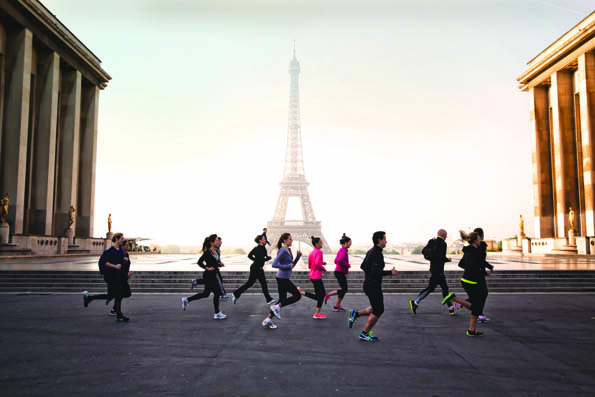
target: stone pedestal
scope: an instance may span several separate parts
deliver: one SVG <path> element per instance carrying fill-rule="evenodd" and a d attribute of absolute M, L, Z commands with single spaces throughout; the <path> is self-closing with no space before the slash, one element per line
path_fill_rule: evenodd
<path fill-rule="evenodd" d="M 9 225 L 7 224 L 3 224 L 5 225 L 0 225 L 0 244 L 8 244 L 9 240 Z"/>
<path fill-rule="evenodd" d="M 67 237 L 68 239 L 68 245 L 74 245 L 74 231 L 71 229 L 67 229 L 64 233 L 64 237 Z"/>
<path fill-rule="evenodd" d="M 104 249 L 109 249 L 111 246 L 112 241 L 113 233 L 109 232 L 107 233 L 106 234 L 105 242 L 104 246 Z"/>
<path fill-rule="evenodd" d="M 517 246 L 522 247 L 523 245 L 523 241 L 526 237 L 526 234 L 524 233 L 520 233 L 517 237 Z"/>
<path fill-rule="evenodd" d="M 571 230 L 568 231 L 568 246 L 575 247 L 576 245 L 575 235 L 575 231 L 571 229 Z"/>

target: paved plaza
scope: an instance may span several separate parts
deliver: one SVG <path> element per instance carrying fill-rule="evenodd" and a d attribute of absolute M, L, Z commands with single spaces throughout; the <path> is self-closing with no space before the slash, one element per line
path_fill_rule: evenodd
<path fill-rule="evenodd" d="M 357 340 L 364 321 L 360 320 L 348 330 L 346 313 L 335 313 L 324 307 L 328 320 L 312 320 L 314 302 L 305 298 L 283 310 L 276 330 L 263 329 L 260 324 L 268 310 L 261 295 L 244 294 L 236 306 L 229 301 L 221 303 L 222 311 L 228 315 L 227 320 L 213 321 L 211 299 L 192 302 L 185 313 L 181 311 L 179 294 L 135 294 L 124 302 L 124 312 L 132 319 L 127 323 L 116 323 L 103 302 L 95 301 L 84 309 L 81 294 L 34 295 L 0 294 L 3 317 L 0 327 L 0 395 L 150 395 L 239 396 L 417 395 L 421 396 L 520 395 L 593 395 L 595 388 L 595 294 L 490 294 L 485 312 L 494 321 L 478 328 L 487 335 L 481 338 L 465 337 L 469 314 L 466 310 L 452 318 L 439 303 L 440 293 L 434 293 L 423 302 L 416 317 L 409 312 L 407 295 L 385 295 L 386 311 L 374 331 L 381 342 L 369 343 Z M 363 294 L 347 294 L 344 307 L 362 307 L 368 304 Z"/>

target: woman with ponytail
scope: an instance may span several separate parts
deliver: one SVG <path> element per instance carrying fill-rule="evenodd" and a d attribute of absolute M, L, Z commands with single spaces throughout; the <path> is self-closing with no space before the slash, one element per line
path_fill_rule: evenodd
<path fill-rule="evenodd" d="M 204 269 L 203 276 L 205 287 L 203 292 L 187 298 L 182 298 L 182 310 L 185 311 L 190 301 L 206 298 L 212 293 L 214 294 L 213 301 L 214 310 L 215 312 L 214 319 L 221 320 L 226 318 L 226 315 L 219 311 L 219 302 L 220 296 L 224 294 L 221 289 L 221 285 L 217 277 L 217 273 L 220 263 L 220 257 L 217 248 L 217 243 L 218 237 L 215 233 L 205 238 L 202 249 L 203 253 L 197 263 L 200 267 Z"/>
<path fill-rule="evenodd" d="M 263 320 L 262 326 L 266 328 L 273 329 L 278 328 L 272 321 L 273 316 L 281 319 L 281 307 L 285 307 L 299 301 L 301 297 L 301 293 L 295 285 L 290 280 L 292 270 L 296 265 L 301 257 L 301 253 L 298 249 L 295 260 L 291 251 L 291 247 L 293 240 L 290 233 L 282 233 L 276 245 L 278 251 L 277 256 L 273 262 L 272 266 L 278 269 L 276 280 L 278 287 L 278 294 L 279 302 L 270 307 L 270 312 L 267 317 Z M 288 293 L 292 295 L 288 299 L 287 296 Z"/>
<path fill-rule="evenodd" d="M 345 310 L 341 305 L 342 300 L 348 291 L 347 276 L 350 266 L 348 254 L 348 249 L 351 247 L 352 241 L 344 232 L 340 241 L 341 247 L 338 252 L 334 261 L 336 266 L 334 274 L 339 284 L 340 288 L 327 294 L 325 298 L 325 304 L 331 296 L 338 295 L 337 300 L 332 310 L 335 312 L 344 312 Z"/>
<path fill-rule="evenodd" d="M 461 281 L 462 286 L 468 295 L 468 301 L 457 297 L 454 292 L 446 296 L 442 302 L 451 305 L 453 301 L 460 304 L 471 311 L 470 323 L 466 335 L 471 337 L 484 335 L 483 333 L 476 330 L 477 320 L 482 313 L 486 298 L 486 293 L 487 289 L 484 286 L 486 282 L 486 264 L 485 257 L 480 248 L 481 240 L 477 232 L 472 232 L 468 234 L 461 230 L 460 235 L 462 240 L 468 242 L 469 245 L 463 248 L 464 255 L 460 261 L 459 265 L 464 271 Z"/>
<path fill-rule="evenodd" d="M 321 308 L 324 300 L 325 302 L 329 298 L 325 299 L 326 293 L 322 277 L 323 272 L 326 273 L 326 267 L 325 269 L 326 262 L 323 261 L 323 254 L 321 250 L 323 244 L 321 238 L 317 237 L 311 236 L 311 240 L 314 247 L 308 258 L 308 265 L 310 270 L 309 274 L 309 278 L 314 287 L 315 295 L 304 291 L 300 291 L 306 296 L 317 301 L 317 305 L 312 319 L 326 319 L 325 315 L 321 313 Z"/>

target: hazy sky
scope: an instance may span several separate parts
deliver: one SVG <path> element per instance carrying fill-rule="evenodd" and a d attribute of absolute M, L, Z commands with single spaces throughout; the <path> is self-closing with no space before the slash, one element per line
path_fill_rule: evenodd
<path fill-rule="evenodd" d="M 516 78 L 525 71 L 527 62 L 592 11 L 594 1 L 572 0 L 449 1 L 247 0 L 106 0 L 99 2 L 72 0 L 44 0 L 44 4 L 99 57 L 113 79 L 100 95 L 99 133 L 95 212 L 95 236 L 107 232 L 107 214 L 112 213 L 114 231 L 122 231 L 131 236 L 147 236 L 162 244 L 198 244 L 211 232 L 223 235 L 225 244 L 247 246 L 272 216 L 277 201 L 285 156 L 289 87 L 288 65 L 295 39 L 301 68 L 300 85 L 304 163 L 314 210 L 328 241 L 334 246 L 344 231 L 358 243 L 368 243 L 374 230 L 386 230 L 389 243 L 426 240 L 441 226 L 454 235 L 458 228 L 485 227 L 487 238 L 503 238 L 517 234 L 519 214 L 524 214 L 529 235 L 533 229 L 529 95 L 518 90 Z"/>

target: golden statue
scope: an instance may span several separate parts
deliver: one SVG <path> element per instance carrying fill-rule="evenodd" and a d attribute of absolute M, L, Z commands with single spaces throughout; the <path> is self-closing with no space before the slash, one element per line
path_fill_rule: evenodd
<path fill-rule="evenodd" d="M 112 221 L 111 216 L 111 212 L 108 216 L 108 233 L 111 233 Z"/>
<path fill-rule="evenodd" d="M 520 229 L 520 235 L 524 235 L 525 234 L 524 231 L 524 220 L 522 215 L 520 215 L 519 227 Z"/>
<path fill-rule="evenodd" d="M 6 193 L 4 197 L 0 202 L 0 225 L 7 225 L 9 224 L 5 221 L 8 215 L 8 207 L 10 194 Z"/>
<path fill-rule="evenodd" d="M 569 207 L 569 212 L 568 216 L 569 226 L 570 230 L 575 230 L 575 226 L 574 222 L 575 218 L 575 214 L 572 208 L 572 206 Z"/>
<path fill-rule="evenodd" d="M 69 218 L 68 222 L 68 226 L 67 228 L 68 230 L 72 230 L 72 226 L 74 223 L 74 213 L 76 212 L 75 208 L 71 205 L 69 210 L 68 213 Z"/>

